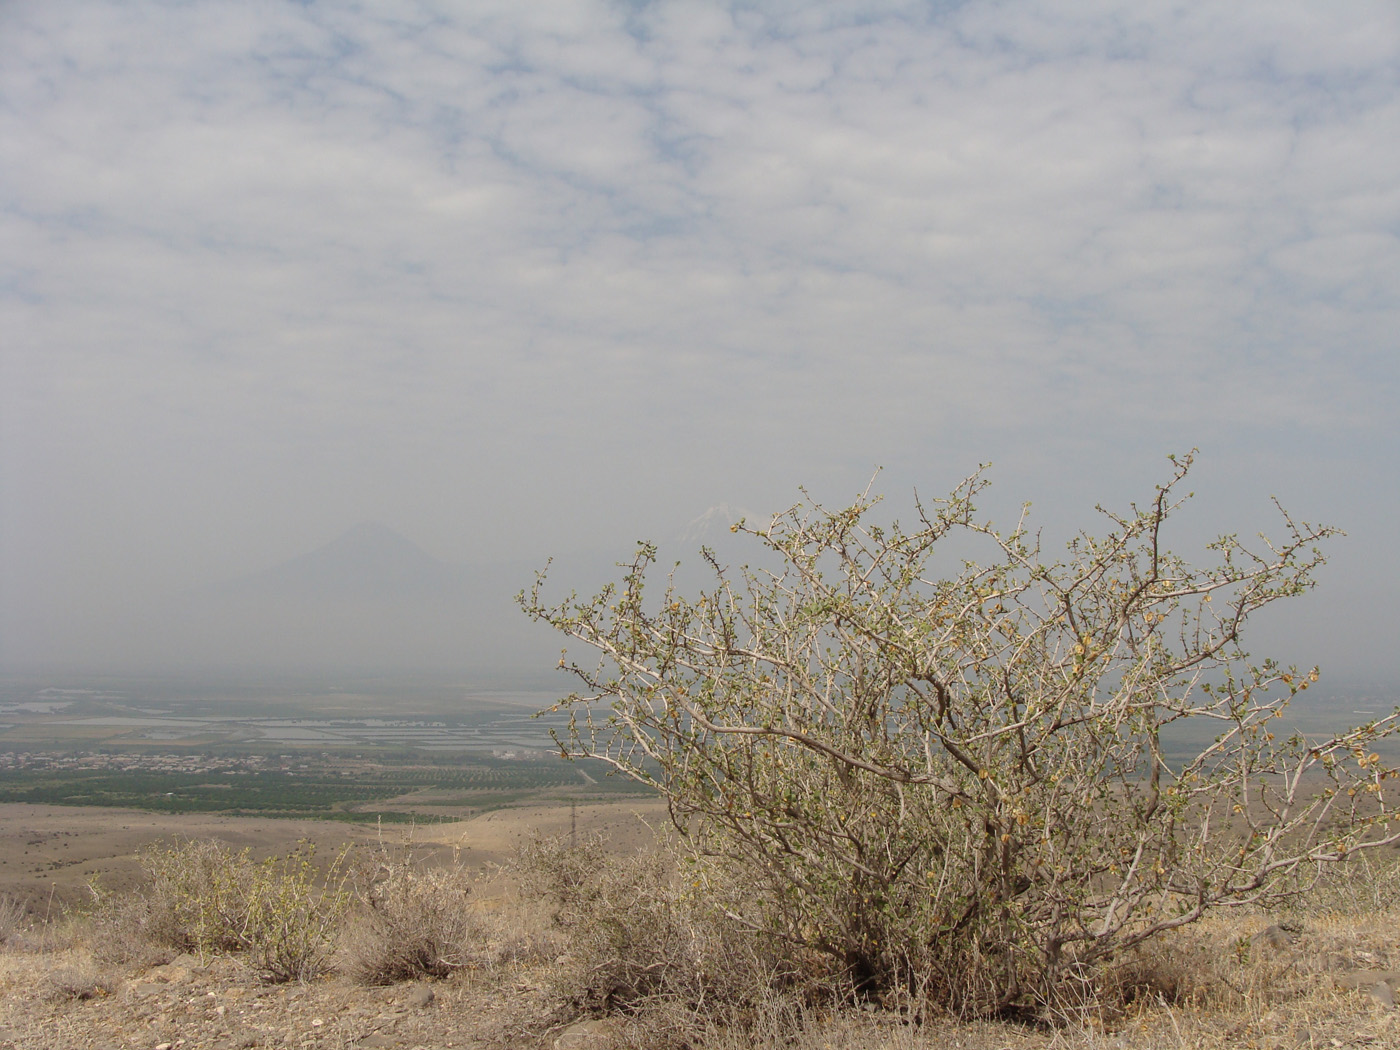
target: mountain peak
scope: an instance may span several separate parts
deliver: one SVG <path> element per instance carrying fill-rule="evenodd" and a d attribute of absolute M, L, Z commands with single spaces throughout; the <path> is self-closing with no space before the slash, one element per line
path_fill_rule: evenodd
<path fill-rule="evenodd" d="M 236 591 L 289 598 L 376 601 L 410 600 L 458 594 L 463 586 L 463 569 L 435 558 L 409 539 L 381 522 L 362 521 L 326 544 L 230 585 Z"/>
<path fill-rule="evenodd" d="M 380 522 L 366 520 L 357 523 L 340 536 L 317 549 L 323 551 L 339 548 L 352 549 L 392 548 L 416 551 L 424 557 L 431 558 L 415 543 L 395 530 Z"/>
<path fill-rule="evenodd" d="M 723 502 L 709 508 L 699 516 L 691 521 L 679 537 L 679 541 L 685 544 L 710 543 L 730 533 L 733 525 L 741 520 L 753 516 L 744 508 Z"/>

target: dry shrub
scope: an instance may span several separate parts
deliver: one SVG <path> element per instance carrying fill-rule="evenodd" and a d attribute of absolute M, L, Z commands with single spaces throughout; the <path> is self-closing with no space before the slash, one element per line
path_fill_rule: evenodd
<path fill-rule="evenodd" d="M 808 1004 L 835 996 L 835 990 L 814 954 L 800 949 L 778 950 L 773 939 L 741 930 L 748 908 L 742 888 L 719 879 L 716 872 L 691 868 L 682 878 L 675 853 L 665 849 L 623 857 L 610 857 L 596 839 L 572 847 L 560 839 L 536 839 L 520 850 L 512 867 L 526 893 L 537 895 L 553 905 L 552 921 L 566 941 L 558 989 L 585 1012 L 643 1013 L 649 1042 L 655 1046 L 686 1043 L 694 1033 L 717 1028 L 789 1030 Z"/>
<path fill-rule="evenodd" d="M 115 984 L 108 976 L 99 974 L 88 968 L 64 967 L 47 972 L 44 976 L 40 992 L 44 999 L 55 1002 L 92 1000 L 110 995 L 115 989 Z"/>
<path fill-rule="evenodd" d="M 399 851 L 382 844 L 369 861 L 356 870 L 355 908 L 343 933 L 340 970 L 357 982 L 370 985 L 384 985 L 423 978 L 445 978 L 464 970 L 479 970 L 519 963 L 538 962 L 554 956 L 557 940 L 530 908 L 513 901 L 505 908 L 507 886 L 453 862 L 435 867 L 414 856 L 412 848 Z"/>
<path fill-rule="evenodd" d="M 457 866 L 425 870 L 409 861 L 385 861 L 358 896 L 363 908 L 347 931 L 341 968 L 358 983 L 383 985 L 425 977 L 444 978 L 474 959 L 486 937 L 479 918 L 470 911 L 468 898 L 473 889 L 471 874 Z"/>
<path fill-rule="evenodd" d="M 93 887 L 95 902 L 91 915 L 90 949 L 95 960 L 104 965 L 125 968 L 143 968 L 168 962 L 182 950 L 185 939 L 170 906 L 142 895 L 118 896 L 107 894 Z"/>
<path fill-rule="evenodd" d="M 757 924 L 777 946 L 801 945 L 826 956 L 871 1001 L 903 996 L 967 1017 L 1031 1017 L 1075 1006 L 1088 979 L 1126 951 L 1214 911 L 1270 904 L 1289 893 L 1288 875 L 1400 842 L 1400 824 L 1391 821 L 1397 771 L 1374 748 L 1400 730 L 1400 711 L 1324 740 L 1287 734 L 1277 720 L 1320 673 L 1252 659 L 1242 645 L 1250 616 L 1312 587 L 1330 529 L 1283 516 L 1274 540 L 1248 545 L 1228 534 L 1208 545 L 1200 566 L 1170 553 L 1164 544 L 1193 460 L 1185 455 L 1147 502 L 1104 515 L 1101 534 L 1078 533 L 1061 554 L 1046 550 L 1024 516 L 1007 532 L 986 524 L 975 505 L 987 483 L 979 470 L 943 499 L 918 504 L 913 528 L 874 520 L 878 498 L 865 491 L 848 507 L 832 510 L 809 498 L 757 525 L 733 526 L 752 541 L 751 560 L 732 568 L 704 549 L 711 584 L 688 597 L 672 574 L 658 579 L 658 547 L 642 542 L 620 578 L 591 596 L 545 597 L 546 574 L 517 597 L 525 612 L 577 642 L 559 663 L 577 689 L 554 705 L 571 719 L 557 737 L 563 755 L 594 759 L 661 792 L 696 857 L 727 864 L 765 913 Z M 1203 744 L 1173 755 L 1175 733 Z M 678 904 L 656 905 L 663 927 Z"/>
<path fill-rule="evenodd" d="M 1393 852 L 1386 854 L 1362 853 L 1343 863 L 1324 867 L 1316 874 L 1315 881 L 1296 899 L 1295 906 L 1306 913 L 1348 915 L 1368 914 L 1393 908 L 1400 899 L 1400 854 Z"/>
<path fill-rule="evenodd" d="M 8 944 L 20 933 L 26 912 L 24 905 L 19 901 L 8 894 L 0 895 L 0 945 Z"/>
<path fill-rule="evenodd" d="M 314 861 L 314 846 L 304 843 L 285 856 L 254 862 L 248 850 L 235 853 L 214 840 L 185 841 L 148 851 L 142 860 L 152 883 L 148 897 L 152 910 L 169 915 L 180 947 L 201 953 L 242 952 L 258 976 L 271 983 L 309 980 L 328 969 L 333 946 L 350 900 L 344 851 L 321 872 Z"/>

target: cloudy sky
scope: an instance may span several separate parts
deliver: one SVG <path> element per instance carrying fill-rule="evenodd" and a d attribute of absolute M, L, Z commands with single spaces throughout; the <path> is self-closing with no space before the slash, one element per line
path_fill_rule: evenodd
<path fill-rule="evenodd" d="M 791 502 L 800 483 L 833 503 L 858 492 L 876 466 L 892 502 L 947 489 L 978 463 L 992 461 L 997 513 L 1031 498 L 1051 530 L 1092 522 L 1092 507 L 1149 495 L 1169 452 L 1201 448 L 1196 503 L 1179 539 L 1188 554 L 1211 531 L 1276 529 L 1268 496 L 1350 532 L 1286 635 L 1299 661 L 1400 679 L 1398 401 L 1400 372 L 1400 10 L 1390 0 L 1179 2 L 547 2 L 133 2 L 5 0 L 0 26 L 0 659 L 84 658 L 83 618 L 120 619 L 135 603 L 257 570 L 326 542 L 362 519 L 384 522 L 447 561 L 540 560 L 547 554 L 627 548 L 639 535 L 667 539 L 719 502 L 766 512 Z"/>

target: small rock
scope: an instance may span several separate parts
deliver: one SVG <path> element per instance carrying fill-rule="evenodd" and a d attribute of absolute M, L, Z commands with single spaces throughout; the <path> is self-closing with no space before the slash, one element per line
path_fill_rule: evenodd
<path fill-rule="evenodd" d="M 1389 986 L 1392 992 L 1400 988 L 1400 971 L 1356 970 L 1333 977 L 1337 986 L 1354 989 L 1368 989 L 1379 983 L 1383 983 Z"/>
<path fill-rule="evenodd" d="M 1297 938 L 1297 934 L 1281 925 L 1272 925 L 1254 935 L 1249 939 L 1252 945 L 1277 949 L 1282 949 L 1290 946 Z"/>
<path fill-rule="evenodd" d="M 417 985 L 408 992 L 406 1000 L 411 1007 L 425 1008 L 435 1000 L 435 994 L 432 988 L 425 985 Z"/>
<path fill-rule="evenodd" d="M 617 1032 L 615 1023 L 602 1019 L 592 1019 L 577 1022 L 567 1027 L 554 1042 L 554 1050 L 600 1050 L 614 1045 Z"/>

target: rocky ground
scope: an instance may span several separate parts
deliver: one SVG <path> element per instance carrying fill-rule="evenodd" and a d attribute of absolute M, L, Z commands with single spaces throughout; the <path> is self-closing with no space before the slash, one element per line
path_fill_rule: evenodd
<path fill-rule="evenodd" d="M 586 1019 L 560 997 L 549 965 L 507 966 L 458 974 L 447 980 L 362 988 L 336 976 L 305 984 L 264 985 L 233 956 L 202 959 L 188 955 L 117 977 L 97 971 L 82 947 L 48 949 L 34 943 L 12 947 L 0 957 L 0 1046 L 8 1050 L 222 1050 L 342 1048 L 583 1050 L 675 1044 L 674 1016 Z M 1196 1002 L 1148 1003 L 1119 1017 L 1090 1017 L 1060 1030 L 947 1021 L 913 1029 L 892 1017 L 865 1013 L 817 1018 L 791 1041 L 796 1050 L 931 1050 L 950 1046 L 978 1050 L 1203 1050 L 1216 1046 L 1280 1050 L 1400 1047 L 1400 971 L 1384 968 L 1400 962 L 1400 926 L 1393 911 L 1362 927 L 1336 919 L 1316 920 L 1305 928 L 1264 927 L 1245 939 L 1232 927 L 1218 926 L 1176 962 L 1185 971 L 1200 969 Z M 739 1033 L 711 1032 L 696 1044 L 733 1049 L 751 1043 Z M 1234 955 L 1225 966 L 1217 951 Z"/>
<path fill-rule="evenodd" d="M 79 952 L 69 951 L 45 958 L 8 956 L 4 977 L 4 1002 L 0 1009 L 0 1047 L 17 1050 L 150 1050 L 184 1048 L 243 1050 L 247 1048 L 447 1048 L 551 1045 L 562 1029 L 542 988 L 523 974 L 513 981 L 496 972 L 489 982 L 469 978 L 383 987 L 359 987 L 334 979 L 302 984 L 264 985 L 250 979 L 238 962 L 228 956 L 205 961 L 187 955 L 114 982 L 94 976 Z"/>
<path fill-rule="evenodd" d="M 522 948 L 492 953 L 442 979 L 366 987 L 347 978 L 348 967 L 307 983 L 265 984 L 238 955 L 166 955 L 158 963 L 113 965 L 94 953 L 93 921 L 76 908 L 59 917 L 43 914 L 44 897 L 30 894 L 0 947 L 0 1050 L 293 1050 L 365 1048 L 516 1050 L 702 1050 L 782 1046 L 791 1050 L 1275 1050 L 1400 1049 L 1400 868 L 1393 859 L 1320 892 L 1289 913 L 1239 912 L 1215 914 L 1126 962 L 1138 968 L 1134 995 L 1049 1027 L 936 1019 L 915 1027 L 874 1008 L 810 1011 L 797 1022 L 761 1020 L 742 1030 L 711 1023 L 719 1014 L 661 1004 L 630 1016 L 592 1016 L 577 1005 L 578 960 L 539 906 L 513 890 L 496 897 L 472 893 L 467 909 L 482 916 L 482 929 Z M 403 856 L 443 866 L 510 854 L 523 830 L 566 837 L 573 823 L 568 810 L 540 808 L 417 832 L 397 846 Z M 35 808 L 10 811 L 8 842 L 91 856 L 84 865 L 136 864 L 134 851 L 156 830 L 124 816 L 86 837 L 61 814 Z M 579 814 L 579 831 L 607 836 L 633 851 L 652 835 L 628 803 Z M 259 826 L 210 829 L 240 847 Z"/>

